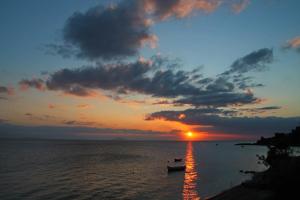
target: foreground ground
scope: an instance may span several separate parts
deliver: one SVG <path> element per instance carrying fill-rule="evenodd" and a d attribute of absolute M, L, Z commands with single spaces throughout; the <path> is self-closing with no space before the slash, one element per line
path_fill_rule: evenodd
<path fill-rule="evenodd" d="M 268 190 L 264 190 L 252 188 L 249 188 L 242 185 L 239 185 L 223 192 L 213 197 L 206 199 L 209 200 L 268 200 L 273 199 L 274 195 L 274 194 L 272 191 Z"/>

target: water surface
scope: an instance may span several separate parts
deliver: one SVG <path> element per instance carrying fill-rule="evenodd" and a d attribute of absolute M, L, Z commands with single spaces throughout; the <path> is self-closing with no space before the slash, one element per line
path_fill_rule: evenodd
<path fill-rule="evenodd" d="M 265 154 L 266 149 L 262 147 L 252 146 L 241 147 L 235 146 L 233 142 L 219 142 L 217 146 L 215 142 L 188 142 L 126 141 L 76 141 L 42 140 L 0 140 L 0 199 L 4 200 L 11 199 L 129 199 L 203 199 L 248 179 L 249 175 L 240 174 L 238 170 L 263 170 L 264 166 L 257 164 L 256 154 Z M 181 172 L 168 174 L 166 169 L 167 161 L 176 157 L 181 157 L 185 159 L 186 165 L 186 172 Z"/>

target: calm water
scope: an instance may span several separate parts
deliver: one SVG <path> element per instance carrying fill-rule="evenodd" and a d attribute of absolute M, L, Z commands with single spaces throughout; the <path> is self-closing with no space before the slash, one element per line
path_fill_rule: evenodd
<path fill-rule="evenodd" d="M 242 148 L 229 142 L 222 142 L 217 145 L 213 142 L 158 142 L 116 141 L 46 141 L 38 140 L 34 141 L 2 140 L 0 144 L 0 199 L 92 199 L 203 199 L 239 183 L 250 176 L 239 173 L 239 169 L 248 170 L 264 170 L 263 166 L 257 164 L 256 154 L 265 154 L 266 148 L 250 146 Z M 186 165 L 186 172 L 180 172 L 168 174 L 166 170 L 167 161 L 175 157 L 181 157 L 185 159 Z"/>

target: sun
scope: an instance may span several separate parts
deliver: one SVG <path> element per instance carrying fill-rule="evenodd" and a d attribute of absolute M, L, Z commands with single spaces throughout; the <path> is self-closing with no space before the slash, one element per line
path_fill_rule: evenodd
<path fill-rule="evenodd" d="M 186 133 L 186 136 L 190 138 L 193 137 L 193 133 L 190 131 Z"/>

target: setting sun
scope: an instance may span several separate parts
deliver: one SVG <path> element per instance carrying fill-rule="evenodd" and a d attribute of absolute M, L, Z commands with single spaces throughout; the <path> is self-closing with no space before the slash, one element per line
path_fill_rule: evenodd
<path fill-rule="evenodd" d="M 193 137 L 193 133 L 190 131 L 186 133 L 186 136 L 189 137 Z"/>

